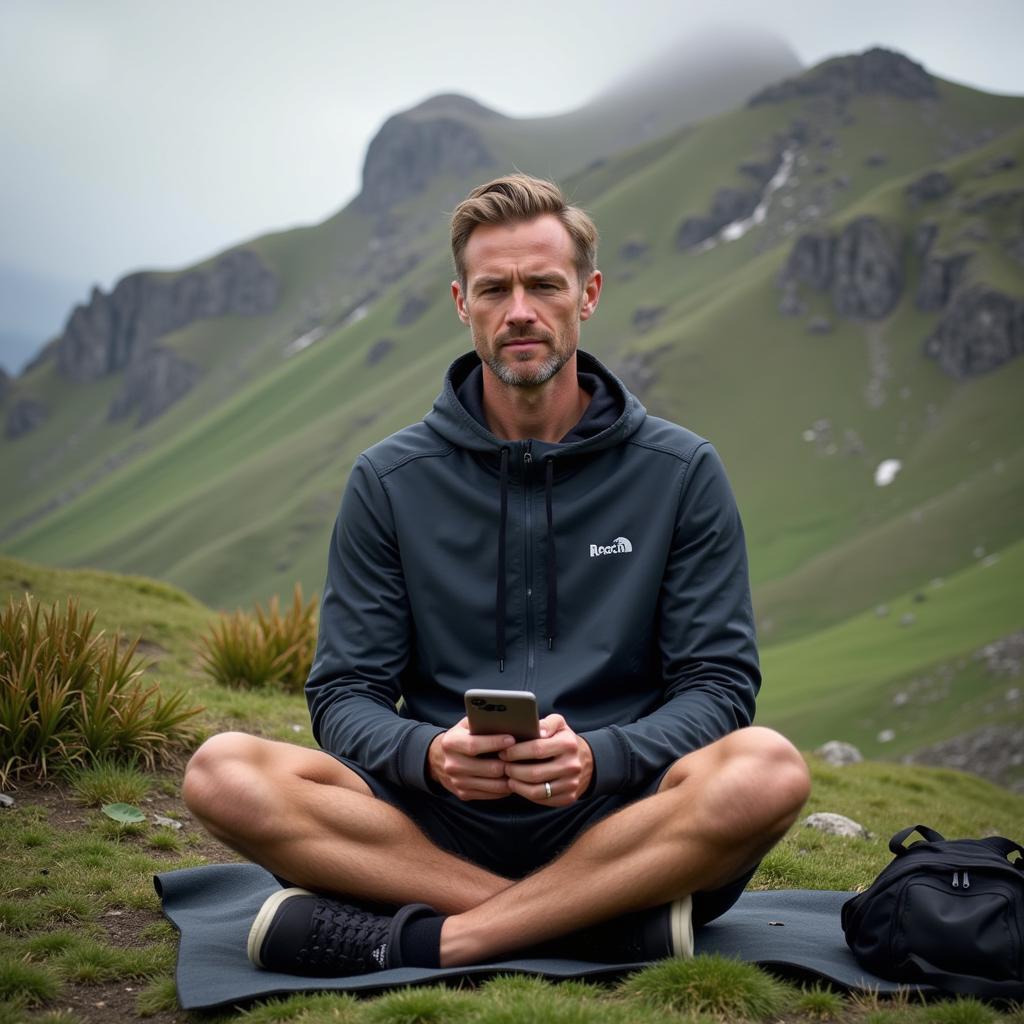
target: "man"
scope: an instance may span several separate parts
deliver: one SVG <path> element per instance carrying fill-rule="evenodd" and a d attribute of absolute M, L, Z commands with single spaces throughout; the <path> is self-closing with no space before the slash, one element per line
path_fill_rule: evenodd
<path fill-rule="evenodd" d="M 454 303 L 476 349 L 451 366 L 442 392 L 426 419 L 373 446 L 357 460 L 348 483 L 330 549 L 318 648 L 306 691 L 320 752 L 238 734 L 215 736 L 196 753 L 185 776 L 185 799 L 210 832 L 290 883 L 266 902 L 249 933 L 249 955 L 258 966 L 304 974 L 343 974 L 403 965 L 460 965 L 501 959 L 514 951 L 551 951 L 620 962 L 692 953 L 692 928 L 732 905 L 763 855 L 791 825 L 808 795 L 808 774 L 800 754 L 777 732 L 750 726 L 759 681 L 742 527 L 718 457 L 707 442 L 679 426 L 653 418 L 597 360 L 577 350 L 581 322 L 593 316 L 602 290 L 593 223 L 550 183 L 516 174 L 476 188 L 453 214 Z M 470 734 L 462 711 L 464 690 L 474 687 L 534 690 L 542 710 L 542 737 L 534 741 Z"/>

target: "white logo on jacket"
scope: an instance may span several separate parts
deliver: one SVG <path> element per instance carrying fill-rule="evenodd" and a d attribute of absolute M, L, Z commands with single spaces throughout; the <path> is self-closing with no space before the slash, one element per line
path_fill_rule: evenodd
<path fill-rule="evenodd" d="M 607 545 L 590 544 L 589 549 L 590 557 L 597 557 L 607 555 L 628 553 L 632 552 L 632 544 L 628 538 L 624 537 L 619 537 Z"/>

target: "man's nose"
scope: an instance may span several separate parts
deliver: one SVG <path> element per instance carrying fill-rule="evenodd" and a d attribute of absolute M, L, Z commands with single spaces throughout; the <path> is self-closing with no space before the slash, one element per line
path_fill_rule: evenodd
<path fill-rule="evenodd" d="M 511 324 L 530 323 L 537 319 L 526 289 L 520 286 L 512 287 L 510 298 L 510 302 L 506 312 L 506 321 Z"/>

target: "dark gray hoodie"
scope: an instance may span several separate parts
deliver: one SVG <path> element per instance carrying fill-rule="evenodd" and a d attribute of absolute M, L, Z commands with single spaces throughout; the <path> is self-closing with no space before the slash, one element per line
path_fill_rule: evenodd
<path fill-rule="evenodd" d="M 593 749 L 595 771 L 589 795 L 639 791 L 675 759 L 751 722 L 760 682 L 742 526 L 720 459 L 708 442 L 678 425 L 648 415 L 638 400 L 595 358 L 579 351 L 580 382 L 593 396 L 586 415 L 561 443 L 500 440 L 486 428 L 479 399 L 479 358 L 470 352 L 450 367 L 443 390 L 423 422 L 404 429 L 363 452 L 352 469 L 331 541 L 316 656 L 306 688 L 315 736 L 325 750 L 351 758 L 371 773 L 404 786 L 433 791 L 425 766 L 431 740 L 464 716 L 463 693 L 473 687 L 533 690 L 542 716 L 558 711 Z"/>

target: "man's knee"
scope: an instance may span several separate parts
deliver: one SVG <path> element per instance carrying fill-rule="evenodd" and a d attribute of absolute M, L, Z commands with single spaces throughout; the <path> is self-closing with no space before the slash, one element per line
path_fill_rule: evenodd
<path fill-rule="evenodd" d="M 748 823 L 755 830 L 769 830 L 782 835 L 795 820 L 810 793 L 810 775 L 803 757 L 790 741 L 774 730 L 752 725 L 734 732 L 675 763 L 666 775 L 662 788 L 678 786 L 685 781 L 699 779 L 719 808 L 723 821 L 732 820 Z"/>
<path fill-rule="evenodd" d="M 242 787 L 248 789 L 247 780 L 258 773 L 261 759 L 260 748 L 266 741 L 243 733 L 227 732 L 210 737 L 195 752 L 186 767 L 182 791 L 183 799 L 191 811 L 199 817 L 206 820 L 219 817 L 223 809 L 237 804 Z"/>

